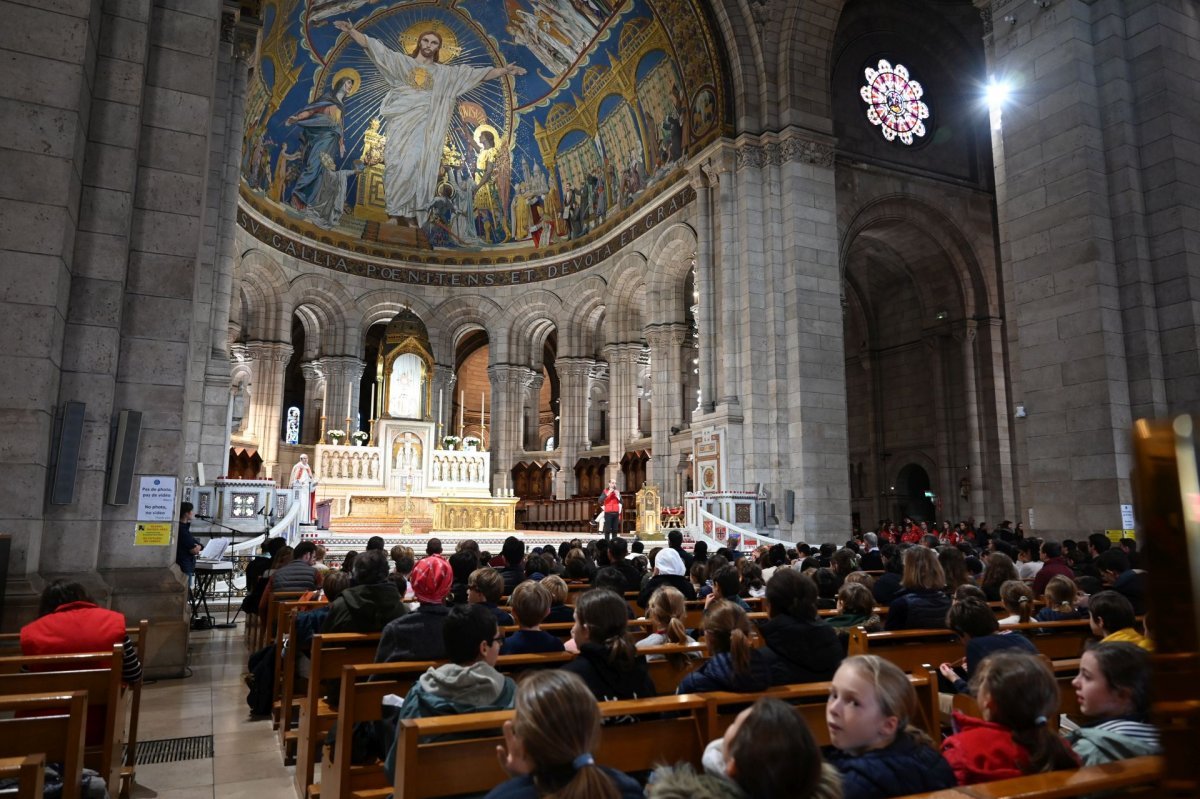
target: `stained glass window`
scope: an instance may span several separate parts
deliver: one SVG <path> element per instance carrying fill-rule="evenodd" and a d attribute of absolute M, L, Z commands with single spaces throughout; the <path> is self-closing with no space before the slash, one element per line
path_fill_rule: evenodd
<path fill-rule="evenodd" d="M 288 444 L 298 444 L 300 439 L 300 431 L 301 413 L 299 407 L 293 406 L 287 409 L 285 442 Z"/>
<path fill-rule="evenodd" d="M 924 137 L 926 130 L 923 120 L 929 118 L 929 107 L 922 100 L 924 92 L 921 84 L 911 79 L 908 69 L 900 64 L 893 65 L 885 59 L 879 61 L 876 69 L 868 67 L 865 71 L 866 83 L 860 90 L 861 97 L 867 104 L 867 116 L 871 123 L 880 127 L 885 139 L 892 141 L 898 138 L 906 145 L 912 145 L 915 136 Z"/>

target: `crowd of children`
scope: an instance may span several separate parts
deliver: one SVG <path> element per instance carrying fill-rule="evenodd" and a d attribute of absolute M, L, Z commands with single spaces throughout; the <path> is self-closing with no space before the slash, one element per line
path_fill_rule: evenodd
<path fill-rule="evenodd" d="M 490 792 L 489 797 L 736 797 L 742 799 L 788 795 L 857 799 L 888 797 L 1158 753 L 1158 732 L 1149 721 L 1149 639 L 1141 614 L 1144 576 L 1131 567 L 1130 553 L 1089 538 L 1086 562 L 1078 546 L 1016 538 L 1017 529 L 982 541 L 977 527 L 893 535 L 885 524 L 878 532 L 856 537 L 843 547 L 763 547 L 753 553 L 686 551 L 677 537 L 664 549 L 576 540 L 527 552 L 514 537 L 497 558 L 466 541 L 447 559 L 438 547 L 421 558 L 393 550 L 392 591 L 412 599 L 412 608 L 382 622 L 378 661 L 433 659 L 447 661 L 424 675 L 400 705 L 399 718 L 514 707 L 497 755 L 512 778 Z M 831 681 L 826 709 L 828 746 L 819 749 L 800 715 L 779 700 L 757 699 L 705 753 L 702 770 L 672 763 L 636 779 L 596 763 L 595 752 L 601 716 L 596 703 L 655 696 L 645 650 L 675 646 L 677 652 L 650 651 L 649 659 L 669 658 L 684 673 L 677 692 L 760 692 L 774 685 Z M 965 658 L 939 667 L 948 731 L 939 748 L 913 722 L 920 712 L 910 678 L 878 655 L 847 657 L 845 634 L 853 628 L 884 629 L 950 629 L 964 644 Z M 1082 718 L 1060 720 L 1059 684 L 1026 633 L 1043 624 L 1086 618 L 1097 642 L 1084 653 L 1073 686 Z M 577 655 L 557 668 L 526 673 L 515 683 L 495 669 L 498 655 L 563 652 Z M 628 629 L 632 613 L 625 594 L 638 597 L 649 632 L 635 642 Z M 978 716 L 949 711 L 955 693 L 973 696 Z M 689 631 L 687 599 L 704 599 L 702 622 Z M 761 595 L 765 618 L 750 620 L 748 602 Z M 566 641 L 541 625 L 572 622 Z"/>

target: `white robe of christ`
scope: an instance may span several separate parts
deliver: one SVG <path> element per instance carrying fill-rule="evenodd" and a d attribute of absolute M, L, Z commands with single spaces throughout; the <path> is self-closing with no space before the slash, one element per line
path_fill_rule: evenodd
<path fill-rule="evenodd" d="M 384 181 L 386 210 L 390 216 L 415 217 L 423 224 L 426 211 L 434 198 L 443 148 L 457 97 L 483 82 L 491 68 L 418 63 L 413 57 L 390 49 L 377 40 L 368 37 L 367 53 L 390 88 L 381 103 L 380 113 L 385 119 L 386 132 Z"/>

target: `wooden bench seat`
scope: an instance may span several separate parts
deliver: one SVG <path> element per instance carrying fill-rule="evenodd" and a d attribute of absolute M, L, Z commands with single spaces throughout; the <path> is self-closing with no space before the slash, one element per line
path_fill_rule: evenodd
<path fill-rule="evenodd" d="M 925 664 L 937 664 L 958 660 L 964 656 L 964 645 L 955 633 L 948 630 L 907 630 L 867 633 L 861 628 L 854 628 L 849 632 L 848 655 L 877 654 L 889 660 L 908 673 Z M 1079 657 L 1086 643 L 1093 638 L 1087 619 L 1066 621 L 1003 625 L 1001 629 L 1018 631 L 1030 638 L 1039 652 L 1054 660 Z"/>
<path fill-rule="evenodd" d="M 707 737 L 711 740 L 722 736 L 740 710 L 762 697 L 776 698 L 794 705 L 809 727 L 818 744 L 823 746 L 830 743 L 825 713 L 831 683 L 827 681 L 771 687 L 766 691 L 753 693 L 713 692 L 702 694 L 708 702 L 705 728 Z M 940 741 L 941 731 L 938 707 L 937 673 L 932 670 L 921 668 L 908 676 L 917 694 L 919 715 L 910 722 L 927 733 L 935 743 Z"/>
<path fill-rule="evenodd" d="M 0 757 L 0 780 L 16 780 L 16 797 L 42 797 L 44 790 L 44 773 L 46 762 L 45 755 L 40 753 L 35 755 L 31 755 L 8 757 Z"/>
<path fill-rule="evenodd" d="M 1056 771 L 926 793 L 909 795 L 901 799 L 1062 799 L 1094 794 L 1111 796 L 1150 795 L 1154 794 L 1164 769 L 1163 757 L 1147 756 L 1073 770 Z"/>
<path fill-rule="evenodd" d="M 85 739 L 88 698 L 87 691 L 76 691 L 4 695 L 0 691 L 0 759 L 0 764 L 7 764 L 8 773 L 0 766 L 0 776 L 11 776 L 14 768 L 21 782 L 18 797 L 41 797 L 45 762 L 62 763 L 63 799 L 78 799 L 85 756 Z M 36 792 L 30 792 L 26 785 L 36 786 Z M 13 718 L 8 714 L 22 714 Z M 36 770 L 36 777 L 29 773 Z M 49 715 L 25 715 L 42 713 Z"/>
<path fill-rule="evenodd" d="M 299 797 L 306 797 L 314 780 L 315 766 L 321 742 L 334 724 L 338 711 L 325 700 L 326 687 L 322 684 L 339 682 L 344 666 L 372 663 L 381 637 L 379 633 L 366 634 L 317 634 L 313 639 L 310 657 L 310 676 L 305 696 L 299 707 L 299 723 L 296 730 L 285 730 L 285 736 L 296 738 L 296 761 L 294 781 Z"/>
<path fill-rule="evenodd" d="M 300 700 L 297 690 L 299 677 L 297 673 L 300 655 L 296 646 L 283 646 L 287 642 L 295 639 L 296 617 L 301 613 L 328 603 L 286 601 L 281 604 L 279 628 L 281 634 L 276 650 L 276 660 L 277 666 L 273 705 L 273 714 L 285 765 L 295 764 L 296 736 L 290 734 L 298 715 Z"/>
<path fill-rule="evenodd" d="M 97 771 L 114 793 L 119 791 L 123 761 L 122 756 L 125 743 L 125 721 L 129 692 L 122 688 L 122 679 L 124 645 L 116 644 L 110 653 L 94 653 L 0 658 L 0 695 L 45 694 L 64 694 L 82 691 L 86 693 L 91 713 L 103 713 L 102 740 L 85 748 L 85 765 Z"/>
<path fill-rule="evenodd" d="M 396 778 L 393 788 L 395 799 L 415 799 L 485 792 L 507 779 L 495 756 L 495 747 L 502 739 L 498 733 L 505 721 L 513 717 L 513 711 L 495 712 L 402 721 L 398 731 Z M 706 704 L 702 695 L 682 695 L 639 700 L 600 703 L 600 711 L 605 718 L 624 717 L 642 718 L 639 723 L 604 726 L 595 756 L 598 763 L 630 773 L 649 770 L 664 762 L 688 762 L 698 766 L 706 742 L 702 725 Z M 422 742 L 431 737 L 456 736 L 483 733 L 485 737 Z M 382 792 L 354 794 L 357 798 L 386 794 L 386 787 Z"/>

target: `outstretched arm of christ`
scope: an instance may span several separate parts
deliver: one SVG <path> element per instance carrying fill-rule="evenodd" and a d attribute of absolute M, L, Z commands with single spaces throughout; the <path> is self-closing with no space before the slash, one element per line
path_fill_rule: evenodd
<path fill-rule="evenodd" d="M 335 28 L 348 34 L 352 40 L 360 46 L 364 48 L 368 47 L 368 38 L 354 27 L 352 22 L 345 20 L 337 20 L 333 22 Z"/>
<path fill-rule="evenodd" d="M 369 38 L 355 28 L 352 22 L 344 20 L 338 20 L 333 23 L 337 29 L 348 34 L 353 41 L 364 49 L 368 48 Z M 491 80 L 507 75 L 526 75 L 526 70 L 518 65 L 509 64 L 502 66 L 494 67 L 485 74 L 484 80 Z"/>

